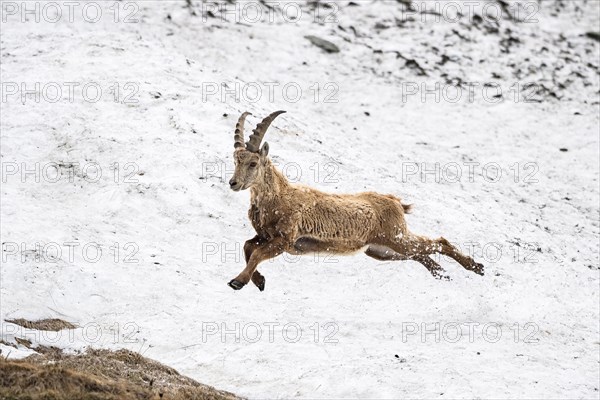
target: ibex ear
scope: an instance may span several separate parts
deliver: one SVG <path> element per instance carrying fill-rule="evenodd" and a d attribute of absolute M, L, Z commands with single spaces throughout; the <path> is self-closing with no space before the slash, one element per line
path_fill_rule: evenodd
<path fill-rule="evenodd" d="M 268 155 L 269 150 L 269 146 L 267 142 L 265 142 L 262 146 L 260 150 L 260 156 L 264 157 Z"/>

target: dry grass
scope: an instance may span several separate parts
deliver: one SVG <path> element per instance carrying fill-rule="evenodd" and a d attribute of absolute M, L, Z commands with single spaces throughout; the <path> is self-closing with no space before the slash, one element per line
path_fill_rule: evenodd
<path fill-rule="evenodd" d="M 65 329 L 75 329 L 76 326 L 66 321 L 58 319 L 46 319 L 35 321 L 30 321 L 20 318 L 19 319 L 7 320 L 5 322 L 13 323 L 28 329 L 33 329 L 47 331 L 59 331 Z"/>
<path fill-rule="evenodd" d="M 195 399 L 228 400 L 239 399 L 235 395 L 206 386 L 179 374 L 176 370 L 127 350 L 112 351 L 106 350 L 88 350 L 85 354 L 75 355 L 66 355 L 56 349 L 36 348 L 41 354 L 28 357 L 22 360 L 11 361 L 0 358 L 0 398 L 20 400 L 73 400 L 77 399 L 104 400 L 139 399 L 191 400 Z"/>

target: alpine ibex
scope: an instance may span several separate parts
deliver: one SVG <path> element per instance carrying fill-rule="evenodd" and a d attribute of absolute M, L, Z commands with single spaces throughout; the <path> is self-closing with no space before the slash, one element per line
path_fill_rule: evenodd
<path fill-rule="evenodd" d="M 249 211 L 249 218 L 258 235 L 246 241 L 244 247 L 246 267 L 237 277 L 229 282 L 230 287 L 238 291 L 251 280 L 263 292 L 266 280 L 257 270 L 258 264 L 286 252 L 294 255 L 315 252 L 322 253 L 349 254 L 360 251 L 377 260 L 414 260 L 424 265 L 434 277 L 448 279 L 443 268 L 428 255 L 439 253 L 451 257 L 467 270 L 483 275 L 483 265 L 475 262 L 472 258 L 463 254 L 444 238 L 431 239 L 411 233 L 407 228 L 404 214 L 410 212 L 411 206 L 403 204 L 398 197 L 370 192 L 354 194 L 329 194 L 306 186 L 289 183 L 283 174 L 275 168 L 268 156 L 269 146 L 266 142 L 260 147 L 261 142 L 268 128 L 274 119 L 286 111 L 276 111 L 261 121 L 253 131 L 248 142 L 244 144 L 244 124 L 249 112 L 244 112 L 237 122 L 234 137 L 234 149 L 235 171 L 229 183 L 232 191 L 251 189 L 251 203 Z"/>

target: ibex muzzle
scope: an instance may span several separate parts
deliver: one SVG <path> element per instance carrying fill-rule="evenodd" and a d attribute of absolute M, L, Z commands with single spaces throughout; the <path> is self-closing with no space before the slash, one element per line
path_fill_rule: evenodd
<path fill-rule="evenodd" d="M 248 215 L 257 235 L 244 244 L 246 267 L 237 277 L 229 282 L 230 287 L 238 291 L 251 280 L 262 291 L 265 286 L 265 279 L 257 270 L 259 263 L 284 253 L 296 254 L 319 253 L 350 254 L 363 250 L 369 256 L 379 260 L 414 260 L 424 265 L 435 278 L 448 279 L 443 268 L 429 256 L 435 253 L 440 253 L 451 257 L 468 270 L 483 275 L 483 266 L 460 252 L 444 238 L 431 239 L 411 233 L 406 227 L 405 214 L 410 212 L 410 206 L 402 203 L 398 197 L 370 192 L 354 194 L 329 194 L 305 186 L 290 184 L 283 174 L 274 167 L 268 156 L 269 148 L 267 143 L 261 144 L 266 131 L 275 118 L 286 111 L 278 111 L 271 114 L 259 123 L 248 141 L 244 144 L 244 125 L 248 112 L 243 113 L 237 122 L 234 137 L 234 150 L 235 172 L 229 183 L 232 191 L 251 189 L 251 203 Z"/>

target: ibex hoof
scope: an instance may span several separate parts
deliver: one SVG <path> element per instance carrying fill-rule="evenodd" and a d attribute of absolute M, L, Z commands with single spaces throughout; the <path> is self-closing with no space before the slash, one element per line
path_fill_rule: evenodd
<path fill-rule="evenodd" d="M 265 287 L 265 279 L 262 275 L 255 273 L 252 278 L 253 283 L 256 285 L 261 292 L 264 291 Z"/>
<path fill-rule="evenodd" d="M 243 288 L 245 285 L 245 284 L 235 279 L 232 279 L 228 284 L 229 286 L 235 290 L 239 290 Z"/>
<path fill-rule="evenodd" d="M 484 274 L 484 268 L 483 264 L 479 263 L 475 263 L 472 268 L 472 271 L 479 275 L 483 276 Z"/>

